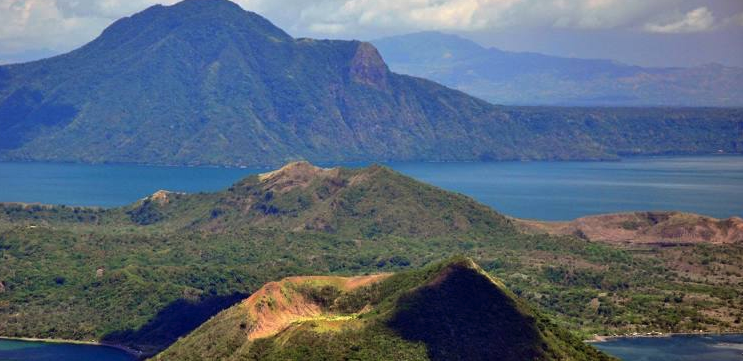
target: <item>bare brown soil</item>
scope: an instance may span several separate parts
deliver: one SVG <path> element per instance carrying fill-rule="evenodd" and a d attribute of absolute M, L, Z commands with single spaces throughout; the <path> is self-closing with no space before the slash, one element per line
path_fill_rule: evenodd
<path fill-rule="evenodd" d="M 315 180 L 321 178 L 337 176 L 339 172 L 338 168 L 327 169 L 318 167 L 313 165 L 308 162 L 303 161 L 290 163 L 283 167 L 275 171 L 261 174 L 259 176 L 260 181 L 268 185 L 267 189 L 281 193 L 287 192 L 297 187 L 305 187 Z"/>
<path fill-rule="evenodd" d="M 247 308 L 250 328 L 248 334 L 249 340 L 267 337 L 274 335 L 285 329 L 295 322 L 322 316 L 335 316 L 333 315 L 326 315 L 321 306 L 313 302 L 296 290 L 295 286 L 306 284 L 315 286 L 324 285 L 331 285 L 343 291 L 348 291 L 386 279 L 390 274 L 373 275 L 354 277 L 313 276 L 290 277 L 280 281 L 268 283 L 244 301 L 243 306 Z"/>
<path fill-rule="evenodd" d="M 573 235 L 592 241 L 616 244 L 636 244 L 661 246 L 705 243 L 714 244 L 726 244 L 743 243 L 743 219 L 735 217 L 722 220 L 695 214 L 676 212 L 634 212 L 583 217 L 569 222 L 549 222 L 529 220 L 515 220 L 524 231 L 536 233 L 547 233 L 557 235 Z"/>
<path fill-rule="evenodd" d="M 170 198 L 169 197 L 172 192 L 165 190 L 159 190 L 150 196 L 149 195 L 149 200 L 158 204 L 159 205 L 164 205 L 169 203 L 170 202 Z"/>

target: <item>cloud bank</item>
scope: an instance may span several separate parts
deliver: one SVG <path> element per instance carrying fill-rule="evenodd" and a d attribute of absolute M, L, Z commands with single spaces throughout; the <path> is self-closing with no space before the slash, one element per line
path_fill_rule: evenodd
<path fill-rule="evenodd" d="M 239 2 L 249 8 L 269 14 L 276 14 L 285 19 L 292 18 L 296 20 L 293 26 L 298 30 L 307 29 L 333 33 L 376 28 L 408 30 L 425 30 L 436 29 L 470 31 L 511 27 L 550 27 L 588 29 L 604 29 L 625 26 L 645 17 L 671 3 L 671 0 L 507 0 L 322 0 L 309 2 L 302 0 L 245 0 Z"/>
<path fill-rule="evenodd" d="M 656 33 L 666 33 L 670 34 L 687 33 L 699 32 L 711 30 L 715 24 L 715 18 L 710 10 L 706 7 L 700 7 L 691 11 L 690 11 L 677 20 L 663 24 L 658 24 L 650 23 L 645 26 L 645 30 Z"/>
<path fill-rule="evenodd" d="M 518 29 L 541 29 L 547 37 L 552 29 L 586 32 L 615 31 L 662 34 L 677 34 L 709 31 L 724 27 L 743 25 L 743 2 L 739 0 L 716 0 L 716 7 L 706 4 L 709 0 L 272 0 L 234 0 L 245 9 L 260 13 L 295 36 L 372 39 L 382 36 L 426 30 L 440 30 L 454 32 L 495 32 Z M 170 5 L 178 0 L 0 0 L 0 55 L 42 50 L 63 51 L 75 48 L 96 37 L 102 30 L 116 19 L 133 14 L 157 3 Z M 719 10 L 719 3 L 731 13 Z"/>

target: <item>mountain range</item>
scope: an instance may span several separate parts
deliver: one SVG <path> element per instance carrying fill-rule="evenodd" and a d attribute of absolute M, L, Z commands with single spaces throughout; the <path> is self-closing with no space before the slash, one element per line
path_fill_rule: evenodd
<path fill-rule="evenodd" d="M 624 154 L 733 153 L 743 152 L 743 109 L 641 109 L 500 107 L 425 79 L 392 73 L 374 46 L 364 42 L 293 38 L 267 20 L 226 0 L 187 0 L 171 6 L 157 5 L 111 24 L 98 38 L 70 53 L 28 63 L 0 66 L 0 160 L 210 165 L 275 165 L 302 158 L 317 162 L 410 160 L 444 161 L 463 160 L 529 160 L 614 159 Z"/>
<path fill-rule="evenodd" d="M 743 107 L 743 68 L 710 64 L 687 68 L 676 67 L 654 68 L 629 65 L 610 60 L 567 58 L 527 52 L 511 52 L 493 48 L 487 48 L 459 36 L 435 32 L 424 32 L 378 39 L 373 42 L 393 71 L 430 79 L 497 104 L 526 105 L 615 106 L 698 106 Z"/>

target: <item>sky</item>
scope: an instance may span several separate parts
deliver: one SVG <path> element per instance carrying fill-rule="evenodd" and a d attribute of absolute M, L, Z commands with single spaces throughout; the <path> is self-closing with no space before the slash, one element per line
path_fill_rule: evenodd
<path fill-rule="evenodd" d="M 713 63 L 743 67 L 743 0 L 236 0 L 244 9 L 258 12 L 295 37 L 304 37 L 369 40 L 392 35 L 434 30 L 461 35 L 485 45 L 513 51 L 528 51 L 569 57 L 614 59 L 625 63 L 647 66 L 692 66 Z M 117 19 L 135 13 L 157 3 L 169 5 L 177 0 L 0 0 L 0 63 L 32 60 L 72 50 L 95 38 L 107 26 Z"/>

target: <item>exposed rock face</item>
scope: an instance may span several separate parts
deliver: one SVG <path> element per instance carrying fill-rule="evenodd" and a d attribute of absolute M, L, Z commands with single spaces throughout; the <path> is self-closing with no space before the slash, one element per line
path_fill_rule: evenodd
<path fill-rule="evenodd" d="M 159 205 L 164 205 L 168 203 L 169 203 L 169 196 L 172 192 L 165 190 L 158 190 L 158 191 L 152 194 L 149 198 L 149 200 L 158 204 Z"/>
<path fill-rule="evenodd" d="M 248 318 L 245 323 L 250 323 L 247 339 L 252 340 L 272 336 L 283 330 L 295 322 L 320 316 L 327 312 L 321 305 L 296 290 L 296 286 L 325 284 L 336 288 L 341 291 L 349 291 L 362 286 L 381 281 L 390 275 L 383 274 L 375 275 L 354 277 L 336 277 L 322 276 L 290 277 L 278 282 L 272 282 L 265 285 L 243 302 L 241 306 L 247 308 Z"/>
<path fill-rule="evenodd" d="M 4 293 L 5 291 L 5 286 L 3 282 L 1 280 L 0 283 L 0 293 Z"/>
<path fill-rule="evenodd" d="M 686 244 L 701 243 L 724 244 L 739 243 L 743 242 L 743 219 L 735 216 L 724 220 L 693 214 L 677 212 L 636 212 L 630 213 L 612 214 L 584 217 L 568 222 L 560 222 L 518 221 L 524 228 L 530 231 L 564 235 L 571 234 L 594 241 L 613 243 L 652 244 Z"/>
<path fill-rule="evenodd" d="M 290 163 L 279 169 L 271 172 L 260 174 L 259 179 L 267 184 L 267 189 L 283 193 L 297 187 L 305 187 L 310 184 L 313 180 L 330 176 L 338 176 L 339 169 L 326 169 L 315 166 L 305 161 L 296 162 Z"/>
<path fill-rule="evenodd" d="M 366 42 L 361 42 L 358 47 L 355 55 L 351 62 L 350 74 L 352 79 L 357 82 L 372 86 L 381 90 L 389 88 L 388 79 L 389 69 L 375 47 L 371 44 Z"/>

